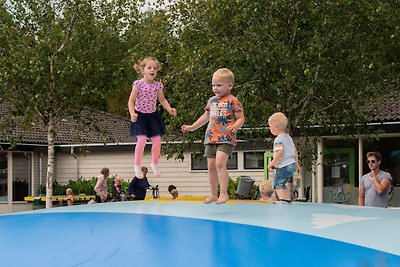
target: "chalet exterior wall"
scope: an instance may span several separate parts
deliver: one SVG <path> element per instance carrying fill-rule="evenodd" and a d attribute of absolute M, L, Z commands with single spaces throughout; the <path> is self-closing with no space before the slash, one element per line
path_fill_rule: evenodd
<path fill-rule="evenodd" d="M 329 136 L 320 136 L 320 148 L 317 160 L 312 171 L 303 170 L 302 179 L 294 179 L 301 191 L 306 186 L 311 186 L 311 200 L 326 203 L 339 203 L 332 200 L 332 194 L 340 185 L 341 179 L 345 178 L 345 182 L 352 185 L 352 199 L 342 204 L 357 204 L 356 199 L 358 192 L 359 178 L 368 171 L 364 159 L 366 151 L 381 151 L 384 157 L 383 167 L 388 169 L 392 176 L 395 184 L 393 199 L 389 204 L 393 207 L 400 207 L 400 97 L 398 88 L 394 88 L 391 95 L 384 95 L 380 102 L 374 101 L 373 106 L 373 112 L 368 112 L 368 116 L 370 131 L 379 133 L 379 138 L 375 140 L 368 135 L 345 137 L 339 135 Z M 58 134 L 55 141 L 56 146 L 54 179 L 59 183 L 63 184 L 81 177 L 85 179 L 96 177 L 102 167 L 108 167 L 112 175 L 117 175 L 128 181 L 132 180 L 135 138 L 129 135 L 129 120 L 118 118 L 104 112 L 99 112 L 96 117 L 100 120 L 98 126 L 106 130 L 112 141 L 119 143 L 105 145 L 102 136 L 98 131 L 91 129 L 85 130 L 85 135 L 81 136 L 82 132 L 77 123 L 71 118 L 64 118 L 58 122 Z M 38 123 L 28 131 L 18 126 L 15 130 L 16 136 L 24 136 L 24 141 L 11 151 L 11 146 L 0 133 L 0 213 L 14 212 L 31 209 L 32 205 L 20 200 L 15 200 L 14 180 L 29 180 L 29 195 L 38 196 L 40 186 L 45 186 L 47 174 L 47 130 L 42 124 Z M 191 153 L 186 151 L 184 161 L 161 157 L 159 164 L 162 177 L 154 177 L 150 169 L 148 177 L 151 185 L 159 185 L 161 195 L 168 195 L 167 188 L 170 184 L 177 185 L 180 195 L 208 196 L 209 192 L 207 170 L 192 170 Z M 256 185 L 260 182 L 264 175 L 263 169 L 244 169 L 244 152 L 257 149 L 260 153 L 272 147 L 271 140 L 261 145 L 248 141 L 239 142 L 235 149 L 237 153 L 237 169 L 229 171 L 231 178 L 235 179 L 242 175 L 250 176 L 256 179 Z M 327 154 L 332 155 L 339 154 L 338 160 L 344 150 L 354 159 L 351 164 L 316 164 L 326 158 Z M 334 177 L 332 170 L 341 166 L 354 166 L 351 172 L 352 177 Z M 88 153 L 84 155 L 78 152 L 81 145 L 85 145 L 90 148 Z M 143 159 L 142 165 L 150 167 L 150 155 L 146 154 Z M 0 106 L 0 114 L 7 114 L 7 106 L 3 102 Z M 28 168 L 25 161 L 30 157 L 30 165 Z M 77 143 L 77 136 L 83 138 Z M 18 160 L 12 162 L 14 155 Z M 301 135 L 293 138 L 301 138 Z"/>
<path fill-rule="evenodd" d="M 85 156 L 79 155 L 75 158 L 69 153 L 57 153 L 56 159 L 57 163 L 56 170 L 57 181 L 61 184 L 65 184 L 70 180 L 80 176 L 84 179 L 89 179 L 97 176 L 102 167 L 106 167 L 110 169 L 110 176 L 117 175 L 127 181 L 131 180 L 134 174 L 133 165 L 133 152 L 92 152 Z M 148 180 L 153 185 L 159 185 L 161 195 L 168 195 L 167 189 L 170 184 L 174 184 L 178 188 L 180 195 L 208 196 L 209 192 L 208 178 L 206 170 L 196 171 L 191 171 L 191 158 L 190 153 L 184 153 L 185 159 L 181 161 L 171 158 L 169 159 L 162 157 L 159 162 L 159 168 L 161 172 L 161 177 L 155 177 L 150 167 L 151 156 L 147 153 L 142 160 L 142 165 L 149 168 Z M 228 170 L 232 179 L 236 179 L 239 175 L 247 175 L 253 177 L 259 183 L 264 175 L 263 170 L 243 170 L 243 152 L 238 152 L 238 170 Z"/>
<path fill-rule="evenodd" d="M 129 182 L 133 176 L 133 162 L 134 156 L 133 147 L 109 146 L 104 146 L 92 148 L 85 154 L 78 153 L 79 149 L 71 149 L 71 147 L 57 148 L 55 158 L 55 180 L 62 185 L 78 178 L 89 179 L 97 176 L 101 168 L 108 167 L 111 175 L 117 175 Z M 28 210 L 32 209 L 32 205 L 22 201 L 14 201 L 14 195 L 12 181 L 23 179 L 29 181 L 29 195 L 38 196 L 40 186 L 45 186 L 47 174 L 47 149 L 29 148 L 25 150 L 2 152 L 7 154 L 8 162 L 8 168 L 14 171 L 8 173 L 8 196 L 3 196 L 0 200 L 0 213 L 7 213 Z M 155 177 L 150 168 L 151 156 L 147 152 L 142 161 L 142 165 L 148 167 L 150 171 L 148 177 L 152 185 L 159 185 L 161 197 L 168 195 L 167 189 L 170 184 L 177 186 L 181 196 L 208 196 L 209 190 L 207 170 L 192 170 L 191 153 L 185 152 L 183 161 L 162 157 L 159 162 L 159 167 L 161 171 L 161 177 Z M 244 169 L 244 153 L 252 151 L 245 148 L 240 148 L 236 151 L 237 155 L 237 169 L 229 171 L 230 177 L 234 179 L 242 175 L 251 176 L 256 180 L 256 186 L 264 177 L 264 169 Z M 303 183 L 296 186 L 302 188 L 311 185 L 314 189 L 314 195 L 319 182 L 313 182 L 312 173 L 303 170 L 302 179 L 294 179 Z M 343 144 L 338 141 L 325 142 L 325 150 L 333 146 L 356 148 L 357 141 L 348 140 Z M 331 198 L 332 192 L 338 188 L 323 184 L 323 203 L 335 203 Z M 400 188 L 396 186 L 390 206 L 395 207 L 400 207 Z M 352 190 L 351 199 L 342 204 L 357 204 L 358 186 L 357 181 Z M 385 143 L 390 145 L 397 139 L 390 136 L 381 140 L 389 140 Z M 391 170 L 393 176 L 398 183 L 398 171 Z M 266 150 L 255 150 L 262 153 Z M 359 179 L 356 173 L 355 181 Z M 294 178 L 301 178 L 297 174 Z M 379 147 L 384 147 L 382 142 Z M 32 163 L 29 167 L 28 161 Z"/>

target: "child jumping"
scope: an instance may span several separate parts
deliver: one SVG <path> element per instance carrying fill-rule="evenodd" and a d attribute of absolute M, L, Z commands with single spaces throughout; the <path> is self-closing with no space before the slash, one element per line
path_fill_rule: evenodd
<path fill-rule="evenodd" d="M 160 177 L 160 172 L 158 169 L 158 163 L 161 151 L 161 136 L 165 134 L 165 128 L 164 123 L 160 115 L 156 110 L 157 98 L 161 104 L 171 115 L 176 116 L 176 109 L 171 107 L 164 95 L 162 82 L 155 81 L 157 73 L 160 69 L 160 64 L 158 60 L 152 57 L 147 57 L 135 63 L 134 68 L 140 74 L 142 78 L 133 82 L 132 90 L 128 102 L 128 107 L 131 117 L 131 129 L 130 134 L 137 137 L 137 143 L 135 149 L 134 164 L 135 176 L 140 179 L 144 178 L 141 168 L 141 162 L 147 139 L 151 138 L 152 146 L 151 152 L 152 156 L 152 161 L 151 166 L 155 175 Z"/>
<path fill-rule="evenodd" d="M 286 184 L 294 174 L 295 168 L 298 172 L 300 168 L 298 164 L 297 150 L 290 135 L 286 133 L 286 129 L 288 122 L 287 118 L 282 112 L 277 112 L 270 116 L 268 120 L 271 133 L 276 136 L 273 146 L 273 160 L 268 165 L 268 169 L 275 169 L 275 173 L 273 186 L 277 195 L 278 203 L 291 203 L 291 194 Z"/>
<path fill-rule="evenodd" d="M 210 196 L 203 202 L 209 204 L 213 202 L 217 204 L 224 204 L 229 198 L 227 190 L 229 176 L 227 168 L 227 163 L 229 158 L 232 154 L 236 141 L 236 131 L 244 124 L 245 118 L 241 102 L 236 97 L 231 94 L 231 91 L 234 86 L 234 75 L 229 69 L 223 68 L 214 72 L 212 79 L 212 89 L 215 96 L 211 97 L 208 101 L 203 115 L 198 118 L 196 122 L 191 125 L 183 125 L 180 129 L 184 132 L 193 131 L 209 122 L 205 135 L 205 152 L 204 156 L 207 157 L 208 171 L 208 176 L 210 188 Z M 220 186 L 220 194 L 218 198 L 218 177 Z"/>

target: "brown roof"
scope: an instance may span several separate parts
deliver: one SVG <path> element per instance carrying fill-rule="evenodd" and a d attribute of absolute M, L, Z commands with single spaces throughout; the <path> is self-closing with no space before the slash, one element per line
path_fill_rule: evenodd
<path fill-rule="evenodd" d="M 81 127 L 72 117 L 67 117 L 59 119 L 56 128 L 57 135 L 55 141 L 55 145 L 82 144 L 111 143 L 132 143 L 136 142 L 136 138 L 129 136 L 129 120 L 124 118 L 117 117 L 105 112 L 96 112 L 95 116 L 88 114 L 86 122 L 91 122 L 95 121 L 94 125 L 89 123 Z M 367 108 L 367 117 L 370 122 L 400 122 L 400 91 L 392 88 L 391 92 L 373 103 L 373 108 Z M 23 136 L 22 143 L 43 144 L 47 144 L 47 130 L 41 123 L 31 124 L 30 129 L 22 129 L 19 125 L 11 132 L 15 138 L 19 135 Z M 0 104 L 0 111 L 1 119 L 3 119 L 10 107 L 9 104 Z M 0 136 L 0 141 L 6 141 L 3 132 Z"/>
<path fill-rule="evenodd" d="M 107 143 L 134 143 L 136 138 L 129 136 L 129 120 L 117 117 L 105 112 L 97 112 L 95 115 L 91 114 L 82 115 L 86 116 L 84 120 L 85 124 L 83 125 L 78 123 L 71 117 L 60 118 L 56 120 L 56 131 L 55 144 L 57 145 L 70 144 L 84 144 Z M 30 129 L 23 129 L 19 124 L 11 131 L 14 138 L 22 135 L 22 143 L 47 144 L 47 130 L 43 123 L 39 122 L 37 123 L 32 123 Z M 2 119 L 5 117 L 10 107 L 9 104 L 4 103 L 0 105 L 0 114 Z M 4 131 L 0 136 L 0 141 L 5 141 Z"/>
<path fill-rule="evenodd" d="M 400 122 L 400 88 L 394 88 L 386 95 L 384 95 L 379 99 L 370 105 L 372 106 L 367 108 L 366 116 L 370 122 Z"/>

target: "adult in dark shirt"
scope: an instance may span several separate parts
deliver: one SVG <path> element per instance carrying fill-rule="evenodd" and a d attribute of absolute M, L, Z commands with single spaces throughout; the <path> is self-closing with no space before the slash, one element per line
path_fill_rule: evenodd
<path fill-rule="evenodd" d="M 143 178 L 141 179 L 135 176 L 131 181 L 129 184 L 128 189 L 128 193 L 130 197 L 131 200 L 144 200 L 146 196 L 146 191 L 150 186 L 150 185 L 147 178 L 148 169 L 145 167 L 141 167 L 142 172 L 143 174 Z"/>

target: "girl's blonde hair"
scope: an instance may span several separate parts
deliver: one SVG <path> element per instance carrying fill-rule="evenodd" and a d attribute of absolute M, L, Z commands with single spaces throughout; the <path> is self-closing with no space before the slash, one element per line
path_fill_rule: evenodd
<path fill-rule="evenodd" d="M 159 61 L 154 57 L 146 57 L 140 60 L 135 61 L 134 66 L 134 68 L 138 74 L 142 75 L 142 73 L 147 63 L 147 62 L 151 61 L 155 61 L 157 64 L 158 65 L 157 68 L 158 72 L 161 68 L 161 65 Z"/>
<path fill-rule="evenodd" d="M 276 123 L 279 127 L 281 130 L 285 130 L 287 126 L 288 122 L 288 120 L 286 116 L 281 112 L 278 112 L 273 114 L 269 117 L 268 122 L 269 124 L 274 123 Z"/>

